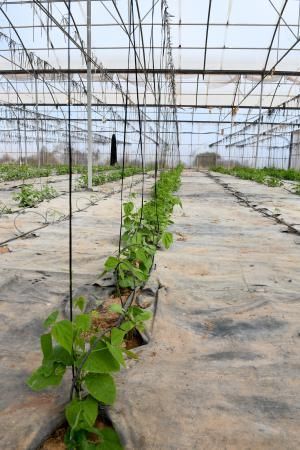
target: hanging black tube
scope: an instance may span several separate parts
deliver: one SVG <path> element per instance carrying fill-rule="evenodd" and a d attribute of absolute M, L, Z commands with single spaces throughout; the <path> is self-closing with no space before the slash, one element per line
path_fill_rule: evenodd
<path fill-rule="evenodd" d="M 116 135 L 114 134 L 112 135 L 111 144 L 111 152 L 110 161 L 110 165 L 113 166 L 117 164 L 117 148 Z"/>

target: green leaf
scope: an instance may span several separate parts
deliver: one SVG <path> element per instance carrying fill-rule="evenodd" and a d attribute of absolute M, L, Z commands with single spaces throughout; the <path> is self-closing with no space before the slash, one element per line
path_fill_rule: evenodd
<path fill-rule="evenodd" d="M 141 232 L 137 232 L 132 236 L 131 241 L 131 243 L 134 244 L 141 245 L 143 240 L 143 234 Z"/>
<path fill-rule="evenodd" d="M 74 399 L 66 406 L 65 411 L 67 420 L 71 428 L 75 430 L 85 429 L 93 426 L 97 418 L 98 412 L 98 402 L 93 397 L 89 396 L 83 400 Z"/>
<path fill-rule="evenodd" d="M 87 431 L 85 430 L 80 430 L 76 431 L 69 428 L 66 433 L 64 437 L 64 442 L 67 448 L 67 449 L 71 450 L 75 449 L 86 450 L 97 450 L 97 444 L 91 443 L 89 441 L 87 435 Z"/>
<path fill-rule="evenodd" d="M 43 375 L 46 377 L 48 377 L 52 375 L 54 370 L 54 366 L 55 362 L 50 360 L 45 360 L 44 358 L 42 364 L 43 371 Z"/>
<path fill-rule="evenodd" d="M 40 339 L 41 343 L 41 347 L 43 354 L 44 358 L 46 358 L 46 359 L 50 357 L 53 351 L 52 344 L 52 338 L 50 333 L 45 334 L 41 335 Z"/>
<path fill-rule="evenodd" d="M 89 374 L 85 377 L 84 382 L 88 392 L 97 400 L 105 404 L 113 404 L 115 400 L 116 396 L 116 389 L 114 381 L 110 374 Z"/>
<path fill-rule="evenodd" d="M 139 322 L 136 326 L 136 328 L 141 334 L 144 333 L 145 329 L 145 327 L 143 323 L 144 322 Z"/>
<path fill-rule="evenodd" d="M 27 384 L 32 390 L 37 391 L 42 390 L 50 386 L 58 386 L 61 382 L 66 369 L 65 367 L 59 364 L 54 364 L 52 370 L 49 375 L 49 368 L 40 367 L 31 375 L 27 381 Z"/>
<path fill-rule="evenodd" d="M 83 331 L 87 331 L 90 329 L 91 325 L 91 318 L 89 314 L 80 314 L 82 315 L 77 315 L 75 319 L 75 324 L 79 330 Z"/>
<path fill-rule="evenodd" d="M 108 428 L 102 428 L 101 433 L 103 440 L 100 444 L 98 444 L 97 450 L 123 450 L 119 437 L 115 431 L 111 428 L 106 427 Z"/>
<path fill-rule="evenodd" d="M 79 298 L 75 300 L 74 306 L 79 308 L 81 312 L 83 312 L 85 307 L 86 301 L 84 297 L 80 296 Z"/>
<path fill-rule="evenodd" d="M 112 328 L 111 333 L 111 344 L 115 346 L 119 346 L 122 344 L 124 337 L 126 333 L 124 331 L 117 328 Z"/>
<path fill-rule="evenodd" d="M 138 249 L 136 252 L 136 258 L 140 261 L 146 265 L 150 262 L 151 265 L 152 258 L 148 256 L 144 250 L 142 249 Z"/>
<path fill-rule="evenodd" d="M 119 263 L 119 259 L 115 257 L 111 256 L 109 257 L 108 257 L 104 265 L 106 271 L 111 271 L 115 269 Z"/>
<path fill-rule="evenodd" d="M 138 280 L 142 281 L 146 281 L 148 277 L 148 274 L 146 274 L 142 271 L 134 266 L 131 262 L 124 260 L 122 263 L 122 269 L 130 271 Z M 127 277 L 128 279 L 131 277 Z"/>
<path fill-rule="evenodd" d="M 80 417 L 82 413 L 81 402 L 77 400 L 73 400 L 66 406 L 65 410 L 65 414 L 68 422 L 71 428 L 75 430 L 80 428 Z"/>
<path fill-rule="evenodd" d="M 130 229 L 132 224 L 132 223 L 129 217 L 125 217 L 123 224 L 126 229 Z M 126 237 L 127 239 L 128 233 L 124 233 L 122 237 L 125 241 Z"/>
<path fill-rule="evenodd" d="M 122 350 L 118 347 L 114 346 L 109 343 L 107 343 L 108 350 L 109 350 L 111 354 L 119 364 L 123 365 L 125 367 L 126 365 L 123 357 Z"/>
<path fill-rule="evenodd" d="M 133 276 L 127 276 L 123 279 L 118 280 L 120 288 L 129 288 L 134 289 L 135 285 L 135 280 Z"/>
<path fill-rule="evenodd" d="M 120 365 L 111 354 L 107 347 L 106 343 L 100 342 L 95 349 L 91 353 L 88 357 L 83 367 L 84 370 L 89 372 L 96 373 L 105 373 L 116 372 L 120 370 Z"/>
<path fill-rule="evenodd" d="M 132 269 L 136 266 L 132 266 L 134 265 L 128 260 L 123 259 L 121 263 L 119 267 L 120 267 L 120 269 L 125 271 L 126 270 L 132 271 Z"/>
<path fill-rule="evenodd" d="M 45 328 L 47 328 L 53 324 L 56 320 L 59 314 L 59 311 L 56 311 L 52 312 L 44 322 L 43 324 Z"/>
<path fill-rule="evenodd" d="M 131 351 L 125 349 L 123 350 L 124 352 L 127 356 L 128 357 L 131 359 L 135 359 L 135 360 L 139 359 L 139 356 L 135 353 Z"/>
<path fill-rule="evenodd" d="M 173 237 L 172 233 L 168 232 L 164 232 L 162 235 L 162 236 L 161 240 L 163 244 L 166 249 L 169 249 L 173 242 Z"/>
<path fill-rule="evenodd" d="M 130 331 L 134 328 L 134 323 L 131 321 L 126 321 L 121 324 L 120 328 L 126 332 L 126 333 Z"/>
<path fill-rule="evenodd" d="M 146 281 L 148 278 L 148 273 L 146 273 L 141 270 L 134 267 L 132 268 L 132 272 L 137 279 L 141 281 Z"/>
<path fill-rule="evenodd" d="M 137 306 L 132 306 L 128 309 L 128 313 L 133 315 L 134 319 L 137 321 L 144 321 L 148 320 L 152 318 L 152 312 L 150 311 L 144 310 L 144 309 Z"/>
<path fill-rule="evenodd" d="M 138 321 L 146 321 L 152 318 L 152 312 L 150 311 L 143 311 L 141 312 L 135 316 L 135 320 Z"/>
<path fill-rule="evenodd" d="M 53 337 L 56 341 L 59 344 L 64 348 L 71 354 L 72 354 L 73 339 L 73 327 L 72 323 L 68 320 L 62 320 L 62 321 L 55 323 L 52 328 L 51 332 Z"/>
<path fill-rule="evenodd" d="M 134 207 L 134 203 L 132 202 L 128 202 L 124 204 L 123 207 L 125 215 L 127 215 L 127 216 L 133 211 Z"/>
<path fill-rule="evenodd" d="M 71 356 L 63 347 L 58 345 L 53 348 L 53 352 L 52 353 L 48 359 L 49 361 L 56 362 L 63 364 L 66 366 L 71 366 L 73 362 L 73 358 Z"/>
<path fill-rule="evenodd" d="M 83 402 L 84 419 L 89 426 L 93 426 L 97 418 L 98 414 L 98 403 L 93 397 L 89 396 Z"/>
<path fill-rule="evenodd" d="M 109 309 L 110 309 L 111 312 L 114 312 L 119 314 L 123 314 L 123 309 L 121 305 L 119 304 L 112 304 Z"/>

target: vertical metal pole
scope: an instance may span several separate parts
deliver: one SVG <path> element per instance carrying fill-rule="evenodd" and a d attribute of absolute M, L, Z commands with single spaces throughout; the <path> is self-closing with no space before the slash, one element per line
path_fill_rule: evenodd
<path fill-rule="evenodd" d="M 293 139 L 294 135 L 293 130 L 291 133 L 289 149 L 289 154 L 288 165 L 288 169 L 292 168 L 291 167 L 292 156 L 293 150 Z"/>
<path fill-rule="evenodd" d="M 38 166 L 39 168 L 41 163 L 40 156 L 40 146 L 39 127 L 39 120 L 38 101 L 38 88 L 37 77 L 35 77 L 35 94 L 36 112 L 36 142 L 37 158 Z"/>
<path fill-rule="evenodd" d="M 24 136 L 25 152 L 25 163 L 27 166 L 27 143 L 26 126 L 26 121 L 25 106 L 23 107 L 24 115 Z"/>
<path fill-rule="evenodd" d="M 92 89 L 91 70 L 91 0 L 87 0 L 87 108 L 88 130 L 88 189 L 92 189 L 92 168 L 93 164 L 92 143 L 92 113 L 91 108 L 92 98 L 91 87 Z"/>
<path fill-rule="evenodd" d="M 259 115 L 259 119 L 257 133 L 256 145 L 255 162 L 255 168 L 257 168 L 257 164 L 259 147 L 259 142 L 261 126 L 262 111 L 262 107 L 263 89 L 263 77 L 262 75 L 261 84 L 260 98 Z"/>
<path fill-rule="evenodd" d="M 233 117 L 231 114 L 231 119 L 230 134 L 229 151 L 228 158 L 229 156 L 229 168 L 231 168 L 231 152 L 232 140 L 233 124 Z"/>
<path fill-rule="evenodd" d="M 179 12 L 178 10 L 179 16 L 179 26 L 178 30 L 179 34 L 178 38 L 179 40 L 179 68 L 181 71 L 182 63 L 182 53 L 181 49 L 182 39 L 182 17 L 181 19 L 182 13 L 182 7 L 181 0 L 179 0 L 179 6 L 178 4 Z M 179 78 L 179 96 L 181 102 L 182 88 L 182 75 L 180 75 Z"/>
<path fill-rule="evenodd" d="M 245 145 L 242 146 L 242 151 L 241 160 L 242 168 L 244 165 L 244 157 L 245 149 Z"/>
<path fill-rule="evenodd" d="M 271 159 L 271 154 L 272 142 L 272 138 L 271 136 L 270 141 L 268 152 L 268 161 L 267 165 L 268 169 L 270 167 Z"/>
<path fill-rule="evenodd" d="M 21 167 L 22 163 L 22 147 L 21 140 L 20 123 L 19 118 L 18 116 L 17 122 L 18 138 L 19 155 L 19 164 Z"/>

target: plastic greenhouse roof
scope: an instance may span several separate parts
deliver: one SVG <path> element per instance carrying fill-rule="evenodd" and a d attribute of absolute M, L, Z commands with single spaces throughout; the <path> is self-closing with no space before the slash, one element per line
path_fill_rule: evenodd
<path fill-rule="evenodd" d="M 299 95 L 300 70 L 300 0 L 173 0 L 169 5 L 171 44 L 175 73 L 177 106 L 273 107 L 281 105 Z M 0 49 L 1 59 L 0 102 L 32 103 L 36 101 L 33 92 L 34 78 L 30 67 L 22 62 L 22 53 L 25 49 L 47 62 L 57 71 L 67 71 L 67 49 L 66 30 L 67 3 L 63 1 L 22 1 L 8 0 L 1 5 L 1 20 Z M 129 39 L 124 29 L 129 22 L 128 1 L 92 1 L 92 57 L 110 71 L 111 78 L 125 89 L 128 75 L 132 101 L 136 103 L 136 79 L 133 73 L 127 74 L 127 69 L 134 69 L 136 64 L 133 51 L 128 55 Z M 161 0 L 144 0 L 138 2 L 143 34 L 137 33 L 136 49 L 141 60 L 145 56 L 147 62 L 153 54 L 155 68 L 161 68 L 162 41 L 161 24 Z M 66 103 L 66 91 L 64 83 L 59 87 L 59 80 L 49 73 L 39 80 L 39 103 Z M 74 21 L 71 25 L 71 34 L 79 42 L 78 33 L 85 46 L 87 28 L 86 1 L 71 1 L 71 10 Z M 112 105 L 123 104 L 122 96 L 111 83 L 104 84 L 99 73 L 93 76 L 93 93 Z M 84 83 L 86 78 L 85 70 L 86 64 L 81 51 L 71 44 L 71 66 L 73 79 L 79 80 L 78 70 Z M 140 94 L 140 103 L 156 104 L 150 74 L 150 82 L 145 96 Z M 168 104 L 169 94 L 162 83 L 161 102 Z M 145 85 L 144 65 L 140 68 L 139 81 L 140 86 Z M 44 86 L 44 80 L 56 86 L 51 95 Z M 138 27 L 137 9 L 135 5 L 135 22 L 134 27 Z M 10 39 L 16 43 L 13 49 Z M 154 38 L 151 42 L 152 25 Z M 154 67 L 147 63 L 147 68 Z M 74 103 L 81 100 L 74 98 Z M 114 70 L 119 72 L 116 76 Z"/>

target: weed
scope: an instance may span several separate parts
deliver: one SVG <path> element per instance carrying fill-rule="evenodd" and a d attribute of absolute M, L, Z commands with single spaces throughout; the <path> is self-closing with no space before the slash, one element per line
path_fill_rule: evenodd
<path fill-rule="evenodd" d="M 13 213 L 12 212 L 12 209 L 6 205 L 1 201 L 0 202 L 0 215 L 9 214 Z"/>
<path fill-rule="evenodd" d="M 300 195 L 300 183 L 298 183 L 298 184 L 294 186 L 294 193 L 298 195 Z"/>
<path fill-rule="evenodd" d="M 264 179 L 263 183 L 270 187 L 279 187 L 283 185 L 283 181 L 273 176 L 266 176 Z"/>

